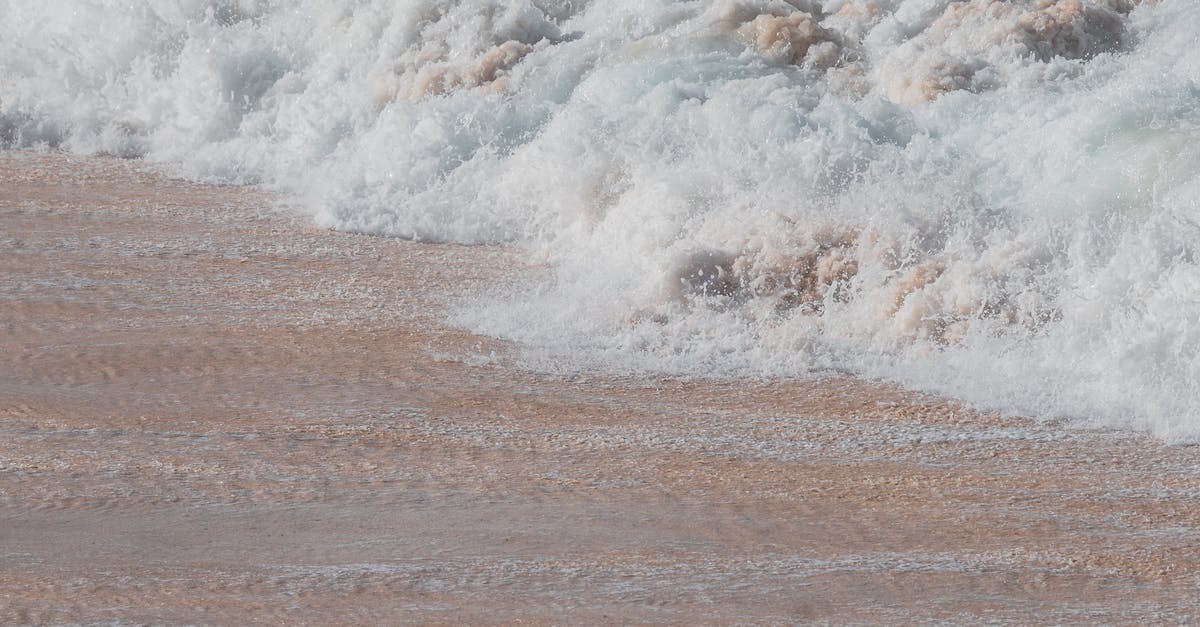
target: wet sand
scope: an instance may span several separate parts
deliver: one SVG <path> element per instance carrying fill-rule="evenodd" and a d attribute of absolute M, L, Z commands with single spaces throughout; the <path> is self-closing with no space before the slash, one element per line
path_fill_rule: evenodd
<path fill-rule="evenodd" d="M 1200 609 L 1200 446 L 1168 446 L 1144 435 L 1066 427 L 974 413 L 947 401 L 847 378 L 792 382 L 649 380 L 615 376 L 557 377 L 521 369 L 512 346 L 444 325 L 445 304 L 483 285 L 530 274 L 517 250 L 435 245 L 325 231 L 283 212 L 264 191 L 185 184 L 130 161 L 0 151 L 0 623 L 353 623 L 842 622 L 1196 623 Z"/>

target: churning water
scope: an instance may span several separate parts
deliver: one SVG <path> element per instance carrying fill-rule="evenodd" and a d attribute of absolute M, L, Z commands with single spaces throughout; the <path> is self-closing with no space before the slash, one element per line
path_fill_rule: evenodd
<path fill-rule="evenodd" d="M 0 0 L 0 143 L 147 158 L 196 179 L 269 185 L 299 200 L 323 226 L 377 234 L 474 243 L 516 243 L 553 269 L 553 280 L 515 293 L 496 292 L 465 307 L 456 317 L 479 331 L 522 341 L 549 363 L 720 376 L 744 374 L 798 376 L 831 369 L 894 380 L 998 410 L 1144 429 L 1174 441 L 1200 438 L 1200 4 L 1190 0 L 440 0 L 55 0 Z"/>

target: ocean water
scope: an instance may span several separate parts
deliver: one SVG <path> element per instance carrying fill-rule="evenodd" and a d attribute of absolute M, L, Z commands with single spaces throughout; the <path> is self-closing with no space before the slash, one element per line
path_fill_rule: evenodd
<path fill-rule="evenodd" d="M 548 277 L 474 296 L 452 315 L 461 325 L 523 343 L 530 364 L 553 369 L 595 368 L 704 376 L 806 376 L 834 371 L 890 380 L 994 410 L 1082 424 L 1141 429 L 1171 441 L 1200 440 L 1200 4 L 1192 0 L 609 0 L 54 0 L 0 0 L 0 144 L 148 159 L 196 180 L 257 184 L 281 190 L 328 228 L 426 240 L 520 245 Z"/>

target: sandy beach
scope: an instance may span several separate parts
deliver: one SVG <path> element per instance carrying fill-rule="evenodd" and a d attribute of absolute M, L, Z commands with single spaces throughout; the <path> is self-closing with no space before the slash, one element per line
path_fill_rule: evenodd
<path fill-rule="evenodd" d="M 181 183 L 138 161 L 0 151 L 0 623 L 575 623 L 981 623 L 1180 623 L 1200 621 L 1200 446 L 1168 446 L 1148 436 L 979 414 L 950 402 L 844 376 L 812 381 L 687 381 L 609 376 L 555 376 L 522 369 L 515 347 L 444 324 L 446 304 L 485 285 L 535 273 L 509 248 L 438 245 L 326 231 L 283 211 L 265 191 Z"/>

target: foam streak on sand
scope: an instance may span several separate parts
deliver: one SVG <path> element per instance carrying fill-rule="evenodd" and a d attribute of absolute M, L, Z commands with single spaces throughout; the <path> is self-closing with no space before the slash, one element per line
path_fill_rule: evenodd
<path fill-rule="evenodd" d="M 748 374 L 798 376 L 834 369 L 952 395 L 992 410 L 1147 430 L 1174 442 L 1200 438 L 1200 250 L 1200 108 L 1195 106 L 1200 78 L 1200 5 L 1189 0 L 753 0 L 588 2 L 584 0 L 364 0 L 347 4 L 304 0 L 221 0 L 41 3 L 0 0 L 0 143 L 144 157 L 195 179 L 269 184 L 302 201 L 320 224 L 343 230 L 466 243 L 518 243 L 555 272 L 530 290 L 499 289 L 462 309 L 457 320 L 480 332 L 524 342 L 530 363 L 561 371 L 583 367 L 720 376 Z"/>

